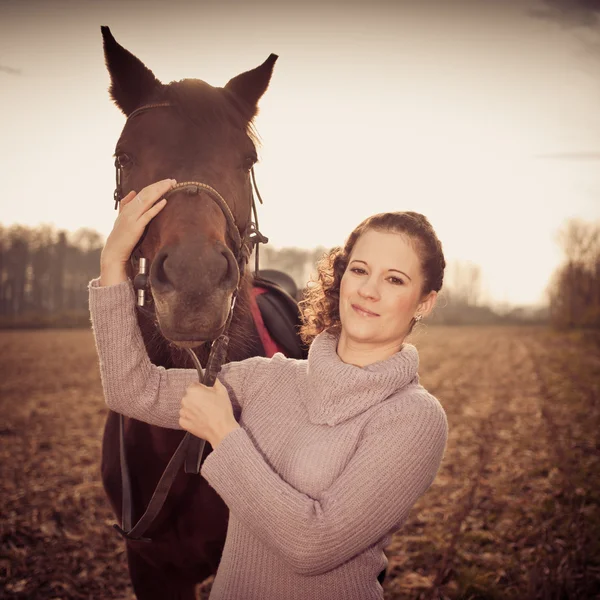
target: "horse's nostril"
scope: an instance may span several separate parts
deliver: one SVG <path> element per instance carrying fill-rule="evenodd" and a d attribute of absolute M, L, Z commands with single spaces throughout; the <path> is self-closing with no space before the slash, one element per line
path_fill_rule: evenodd
<path fill-rule="evenodd" d="M 239 283 L 240 273 L 237 261 L 231 250 L 221 243 L 214 244 L 204 243 L 190 243 L 165 246 L 159 251 L 151 262 L 150 277 L 153 292 L 162 293 L 169 293 L 175 291 L 196 296 L 210 294 L 217 289 L 226 290 L 234 290 Z"/>
<path fill-rule="evenodd" d="M 223 279 L 223 284 L 230 286 L 237 287 L 240 275 L 238 265 L 231 251 L 227 247 L 220 252 L 226 261 L 226 270 Z"/>
<path fill-rule="evenodd" d="M 165 265 L 168 256 L 167 252 L 163 250 L 158 253 L 153 262 L 153 270 L 152 268 L 153 281 L 152 282 L 155 287 L 164 287 L 170 285 L 170 282 L 166 272 Z"/>

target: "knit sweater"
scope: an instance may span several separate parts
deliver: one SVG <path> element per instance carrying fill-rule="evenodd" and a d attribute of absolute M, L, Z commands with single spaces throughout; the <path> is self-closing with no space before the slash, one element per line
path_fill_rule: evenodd
<path fill-rule="evenodd" d="M 223 499 L 231 511 L 223 554 L 210 596 L 214 600 L 364 600 L 384 598 L 377 576 L 388 564 L 383 551 L 393 533 L 401 527 L 414 503 L 433 482 L 446 446 L 448 425 L 441 404 L 419 384 L 417 349 L 406 343 L 394 356 L 361 368 L 343 362 L 337 354 L 337 337 L 325 331 L 314 339 L 306 361 L 289 359 L 278 353 L 271 358 L 256 357 L 224 365 L 219 378 L 228 390 L 240 426 L 229 433 L 204 461 L 201 474 Z M 195 369 L 167 369 L 150 364 L 136 318 L 134 292 L 130 280 L 102 288 L 96 278 L 89 285 L 90 309 L 106 403 L 114 411 L 165 428 L 181 429 L 178 423 L 181 400 L 188 385 L 198 379 Z"/>

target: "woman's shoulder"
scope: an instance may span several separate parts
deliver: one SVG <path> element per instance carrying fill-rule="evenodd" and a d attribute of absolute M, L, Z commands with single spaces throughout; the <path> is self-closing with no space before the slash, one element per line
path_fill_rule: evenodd
<path fill-rule="evenodd" d="M 416 383 L 393 395 L 373 410 L 363 432 L 365 435 L 381 429 L 392 427 L 399 420 L 403 422 L 412 422 L 417 427 L 430 425 L 447 432 L 448 426 L 446 413 L 440 401 L 431 393 L 421 385 Z"/>
<path fill-rule="evenodd" d="M 238 404 L 245 407 L 252 398 L 258 395 L 264 394 L 266 390 L 279 385 L 283 382 L 296 379 L 294 374 L 290 374 L 290 367 L 294 367 L 298 361 L 286 357 L 279 353 L 271 357 L 254 356 L 238 361 L 228 362 L 222 366 L 219 375 L 220 381 L 227 387 L 229 392 L 233 393 Z"/>
<path fill-rule="evenodd" d="M 295 369 L 302 368 L 302 363 L 307 362 L 304 360 L 300 360 L 287 357 L 279 352 L 270 357 L 258 356 L 251 357 L 238 361 L 227 363 L 222 367 L 224 375 L 228 372 L 241 370 L 262 377 L 276 376 L 291 369 Z"/>
<path fill-rule="evenodd" d="M 263 359 L 259 362 L 258 370 L 262 373 L 265 378 L 274 379 L 282 379 L 294 378 L 300 373 L 306 370 L 306 359 L 298 359 L 287 357 L 282 352 L 278 352 L 269 358 L 260 357 Z"/>
<path fill-rule="evenodd" d="M 272 369 L 287 368 L 293 368 L 306 363 L 306 359 L 298 359 L 287 357 L 282 352 L 278 352 L 270 357 L 258 356 L 250 357 L 241 362 L 252 364 L 260 368 L 268 368 Z"/>

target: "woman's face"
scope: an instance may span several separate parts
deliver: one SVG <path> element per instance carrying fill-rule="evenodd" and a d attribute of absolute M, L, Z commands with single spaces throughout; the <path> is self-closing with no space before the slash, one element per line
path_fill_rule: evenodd
<path fill-rule="evenodd" d="M 342 335 L 355 344 L 379 346 L 400 346 L 409 330 L 411 321 L 416 314 L 426 315 L 433 307 L 436 293 L 432 292 L 423 303 L 421 296 L 423 277 L 419 258 L 409 237 L 403 234 L 366 230 L 356 242 L 340 286 L 340 316 L 342 327 Z"/>

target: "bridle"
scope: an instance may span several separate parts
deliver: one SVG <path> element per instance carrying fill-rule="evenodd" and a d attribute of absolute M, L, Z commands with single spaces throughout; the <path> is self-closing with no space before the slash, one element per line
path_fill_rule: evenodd
<path fill-rule="evenodd" d="M 227 229 L 234 243 L 233 252 L 239 268 L 241 279 L 246 265 L 253 251 L 255 251 L 255 272 L 259 271 L 259 244 L 269 242 L 267 238 L 258 230 L 258 217 L 254 195 L 254 191 L 259 201 L 263 205 L 262 198 L 257 186 L 253 166 L 250 171 L 251 178 L 250 201 L 252 213 L 241 236 L 233 214 L 227 203 L 220 193 L 211 186 L 203 182 L 191 181 L 179 183 L 162 196 L 167 199 L 173 194 L 184 191 L 189 195 L 198 195 L 205 193 L 217 204 L 226 219 Z M 124 194 L 122 187 L 122 168 L 118 161 L 118 157 L 115 157 L 115 185 L 114 198 L 116 211 Z M 128 121 L 139 114 L 155 108 L 167 108 L 175 106 L 169 102 L 164 102 L 141 106 L 128 115 Z M 146 235 L 148 229 L 147 225 L 132 254 L 132 258 L 143 258 L 139 254 L 139 248 Z M 147 292 L 149 287 L 147 278 L 141 281 L 135 286 L 137 290 Z M 137 306 L 144 307 L 145 302 L 140 299 Z"/>
<path fill-rule="evenodd" d="M 258 219 L 254 191 L 262 205 L 263 201 L 257 187 L 252 167 L 250 198 L 252 212 L 241 234 L 229 205 L 218 191 L 206 183 L 193 181 L 178 183 L 162 197 L 167 198 L 178 192 L 184 192 L 190 195 L 204 194 L 217 204 L 225 217 L 228 234 L 233 242 L 233 251 L 239 270 L 238 284 L 232 295 L 230 308 L 223 332 L 212 343 L 206 366 L 204 370 L 193 350 L 186 348 L 198 373 L 199 381 L 207 386 L 213 386 L 222 365 L 226 359 L 229 340 L 227 335 L 244 271 L 254 249 L 255 255 L 255 274 L 259 269 L 259 244 L 269 241 L 258 229 Z M 160 480 L 145 512 L 137 523 L 132 528 L 132 517 L 133 511 L 130 480 L 125 453 L 124 416 L 119 414 L 120 426 L 120 456 L 122 487 L 122 525 L 113 525 L 124 537 L 132 540 L 151 541 L 143 535 L 159 513 L 175 478 L 185 458 L 185 473 L 198 474 L 205 441 L 187 432 L 169 462 Z M 149 261 L 141 255 L 140 246 L 148 230 L 147 226 L 131 255 L 133 269 L 138 271 L 133 283 L 137 296 L 137 309 L 154 319 L 156 314 L 145 306 L 151 297 L 149 281 Z M 122 181 L 123 177 L 121 164 L 115 157 L 116 181 L 114 196 L 116 211 L 123 196 Z M 173 107 L 173 103 L 163 102 L 141 106 L 128 115 L 128 120 L 151 109 Z"/>

